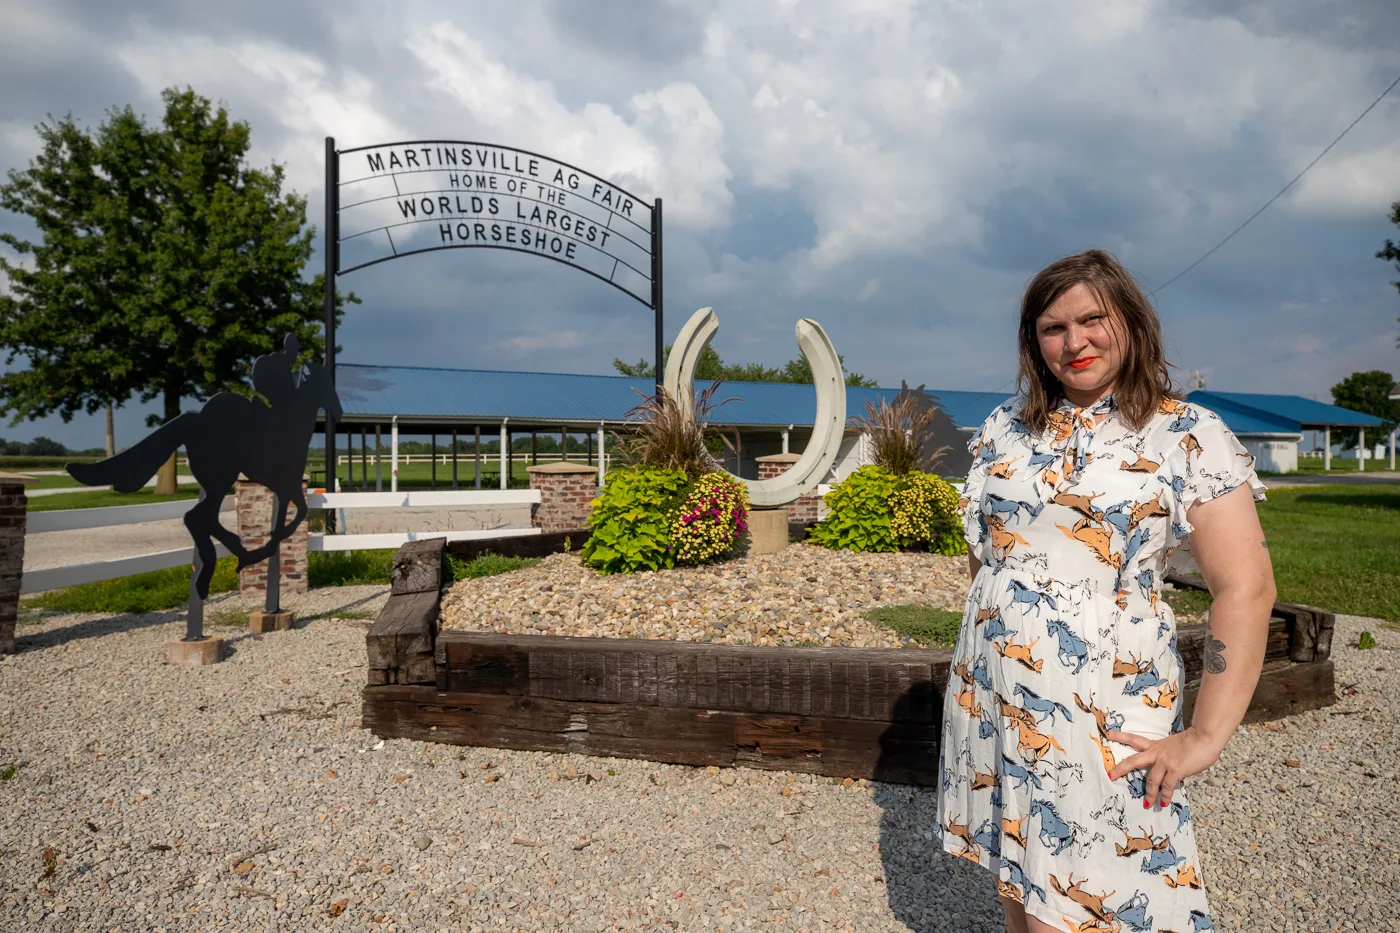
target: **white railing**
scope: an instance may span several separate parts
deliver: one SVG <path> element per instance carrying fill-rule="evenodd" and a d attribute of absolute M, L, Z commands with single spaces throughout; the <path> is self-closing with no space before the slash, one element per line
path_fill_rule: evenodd
<path fill-rule="evenodd" d="M 364 456 L 357 452 L 337 454 L 337 465 L 368 463 L 373 464 L 377 461 L 388 464 L 392 456 L 388 451 L 370 452 Z M 435 454 L 425 453 L 399 454 L 397 460 L 399 464 L 430 463 L 435 459 L 439 465 L 451 466 L 453 454 L 449 451 Z M 563 456 L 557 452 L 533 454 L 527 451 L 514 451 L 506 457 L 512 465 L 537 459 L 540 463 L 563 461 Z M 588 454 L 582 451 L 571 451 L 568 462 L 597 467 L 597 456 L 595 451 L 591 463 Z M 475 452 L 458 451 L 457 460 L 460 469 L 469 470 L 475 462 Z M 483 451 L 481 455 L 482 465 L 499 464 L 500 451 Z M 611 466 L 612 454 L 604 454 L 605 466 Z"/>
<path fill-rule="evenodd" d="M 404 491 L 384 493 L 311 492 L 307 497 L 309 508 L 336 510 L 339 527 L 345 527 L 344 511 L 348 509 L 393 509 L 459 506 L 537 505 L 542 501 L 539 489 L 473 490 L 448 491 Z M 464 531 L 428 531 L 350 534 L 311 534 L 307 545 L 310 551 L 341 551 L 397 548 L 411 541 L 442 537 L 449 541 L 485 539 L 537 535 L 541 533 L 540 528 L 499 528 Z"/>
<path fill-rule="evenodd" d="M 192 565 L 195 549 L 191 546 L 102 561 L 23 571 L 20 590 L 22 595 L 90 583 L 159 570 Z M 198 503 L 199 499 L 185 499 L 149 505 L 125 506 L 33 512 L 27 515 L 26 534 L 32 534 L 115 526 L 180 518 Z M 224 497 L 220 507 L 221 512 L 235 509 L 235 496 Z M 216 541 L 215 548 L 218 557 L 229 557 L 229 552 Z"/>

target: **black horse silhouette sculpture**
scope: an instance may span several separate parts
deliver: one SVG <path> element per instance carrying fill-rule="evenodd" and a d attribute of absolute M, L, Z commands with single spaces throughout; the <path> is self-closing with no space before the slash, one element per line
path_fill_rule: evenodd
<path fill-rule="evenodd" d="M 129 493 L 141 489 L 179 447 L 185 447 L 190 471 L 200 486 L 200 501 L 184 514 L 184 522 L 193 539 L 197 557 L 192 589 L 206 600 L 216 561 L 215 538 L 237 559 L 238 570 L 273 556 L 279 544 L 293 533 L 306 516 L 307 506 L 302 487 L 309 443 L 321 408 L 338 420 L 343 411 L 326 367 L 318 364 L 305 365 L 293 375 L 300 347 L 296 337 L 288 334 L 283 349 L 257 358 L 252 367 L 253 386 L 268 403 L 226 391 L 212 396 L 200 411 L 182 413 L 127 450 L 94 464 L 67 464 L 68 473 L 85 485 L 111 485 L 116 491 Z M 244 548 L 238 536 L 219 522 L 220 504 L 241 473 L 274 493 L 273 525 L 268 543 L 251 550 Z M 294 519 L 285 522 L 286 503 L 295 504 Z"/>

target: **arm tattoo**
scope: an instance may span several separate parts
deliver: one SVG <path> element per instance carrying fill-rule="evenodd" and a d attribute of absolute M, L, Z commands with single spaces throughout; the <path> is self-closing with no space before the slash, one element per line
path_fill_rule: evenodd
<path fill-rule="evenodd" d="M 1265 540 L 1261 540 L 1261 546 L 1266 549 L 1268 549 L 1267 541 Z"/>
<path fill-rule="evenodd" d="M 1222 673 L 1226 668 L 1226 662 L 1222 653 L 1226 647 L 1224 643 L 1208 631 L 1204 653 L 1204 668 L 1211 673 Z"/>

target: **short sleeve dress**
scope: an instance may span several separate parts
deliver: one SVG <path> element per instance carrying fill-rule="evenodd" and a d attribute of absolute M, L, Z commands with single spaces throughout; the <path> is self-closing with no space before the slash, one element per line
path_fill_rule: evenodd
<path fill-rule="evenodd" d="M 1213 930 L 1184 787 L 1178 784 L 1168 809 L 1144 809 L 1146 769 L 1110 781 L 1108 771 L 1136 750 L 1106 737 L 1114 729 L 1158 739 L 1183 729 L 1181 660 L 1172 609 L 1159 595 L 1167 559 L 1191 530 L 1189 507 L 1247 483 L 1255 500 L 1265 498 L 1252 457 L 1214 412 L 1186 401 L 1165 398 L 1140 432 L 1123 422 L 1111 394 L 1088 408 L 1063 402 L 1037 436 L 1019 421 L 1020 394 L 993 410 L 968 445 L 974 457 L 960 504 L 967 543 L 982 565 L 971 585 L 944 700 L 937 817 L 944 850 L 995 871 L 1000 894 L 1021 901 L 1029 914 L 1058 930 L 1173 931 Z"/>

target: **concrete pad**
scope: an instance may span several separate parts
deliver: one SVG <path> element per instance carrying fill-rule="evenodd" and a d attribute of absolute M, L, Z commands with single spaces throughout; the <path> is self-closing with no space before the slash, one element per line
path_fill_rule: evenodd
<path fill-rule="evenodd" d="M 753 554 L 776 553 L 786 549 L 789 542 L 788 520 L 786 510 L 781 508 L 759 508 L 749 510 L 747 521 L 750 539 L 748 553 Z"/>
<path fill-rule="evenodd" d="M 206 637 L 197 641 L 188 641 L 181 639 L 173 639 L 168 642 L 168 656 L 171 664 L 184 667 L 208 666 L 222 661 L 224 642 L 223 638 Z"/>
<path fill-rule="evenodd" d="M 277 631 L 285 631 L 293 629 L 293 613 L 286 610 L 273 613 L 258 610 L 249 613 L 249 632 L 255 634 L 260 634 Z"/>

